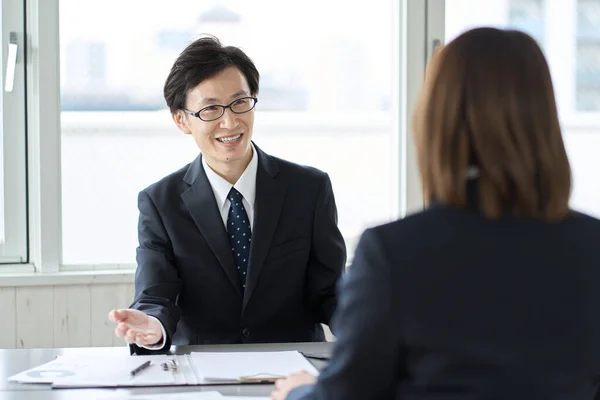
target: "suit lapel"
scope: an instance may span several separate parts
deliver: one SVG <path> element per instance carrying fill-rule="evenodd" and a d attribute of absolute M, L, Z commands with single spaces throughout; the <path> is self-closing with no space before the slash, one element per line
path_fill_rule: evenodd
<path fill-rule="evenodd" d="M 200 155 L 193 162 L 184 177 L 184 181 L 191 185 L 188 189 L 181 194 L 181 197 L 202 235 L 212 250 L 240 297 L 242 297 L 242 293 L 238 274 L 230 248 L 230 246 L 220 212 L 216 203 L 213 191 L 203 168 Z"/>
<path fill-rule="evenodd" d="M 252 240 L 249 269 L 244 296 L 243 307 L 245 307 L 255 287 L 266 257 L 272 242 L 277 225 L 284 200 L 286 191 L 286 187 L 283 181 L 277 178 L 279 171 L 276 161 L 262 151 L 255 145 L 259 158 L 256 183 L 256 191 Z"/>

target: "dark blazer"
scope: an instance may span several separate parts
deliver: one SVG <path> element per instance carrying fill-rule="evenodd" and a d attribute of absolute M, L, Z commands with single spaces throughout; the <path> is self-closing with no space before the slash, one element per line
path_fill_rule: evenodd
<path fill-rule="evenodd" d="M 363 234 L 341 291 L 339 309 L 334 318 L 338 340 L 333 349 L 332 360 L 313 389 L 306 386 L 291 392 L 287 399 L 363 400 L 367 399 L 446 400 L 504 399 L 509 400 L 572 400 L 595 399 L 600 381 L 600 220 L 576 213 L 558 224 L 510 217 L 490 221 L 475 210 L 435 206 L 428 210 L 367 231 Z"/>
<path fill-rule="evenodd" d="M 324 341 L 324 335 L 321 323 L 328 324 L 336 306 L 336 284 L 345 266 L 346 255 L 343 238 L 337 226 L 337 213 L 329 175 L 316 169 L 297 165 L 268 155 L 256 147 L 258 158 L 254 223 L 246 289 L 242 289 L 222 218 L 199 156 L 192 163 L 143 190 L 139 195 L 139 242 L 135 283 L 135 299 L 131 306 L 161 320 L 167 334 L 166 350 L 170 345 Z M 136 352 L 143 353 L 145 349 L 133 348 Z"/>

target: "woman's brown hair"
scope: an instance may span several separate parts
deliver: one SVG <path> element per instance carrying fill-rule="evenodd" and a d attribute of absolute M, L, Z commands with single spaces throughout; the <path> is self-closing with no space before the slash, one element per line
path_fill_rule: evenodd
<path fill-rule="evenodd" d="M 571 172 L 561 133 L 550 72 L 542 51 L 534 39 L 523 32 L 490 28 L 477 28 L 464 33 L 437 52 L 428 67 L 424 85 L 414 116 L 414 133 L 425 203 L 434 201 L 453 206 L 466 207 L 468 203 L 467 178 L 469 168 L 477 168 L 478 207 L 487 217 L 498 217 L 505 214 L 536 218 L 549 221 L 561 219 L 568 214 L 571 185 Z"/>

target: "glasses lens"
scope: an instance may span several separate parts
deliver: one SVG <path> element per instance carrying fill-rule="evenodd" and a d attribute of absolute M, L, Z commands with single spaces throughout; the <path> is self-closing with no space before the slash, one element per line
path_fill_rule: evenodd
<path fill-rule="evenodd" d="M 223 113 L 223 108 L 220 106 L 208 106 L 210 107 L 206 107 L 200 111 L 200 118 L 203 120 L 208 121 L 216 119 L 220 117 Z"/>
<path fill-rule="evenodd" d="M 248 97 L 246 98 L 242 98 L 235 101 L 231 106 L 232 111 L 236 113 L 242 113 L 250 111 L 254 106 L 255 102 L 253 98 Z"/>

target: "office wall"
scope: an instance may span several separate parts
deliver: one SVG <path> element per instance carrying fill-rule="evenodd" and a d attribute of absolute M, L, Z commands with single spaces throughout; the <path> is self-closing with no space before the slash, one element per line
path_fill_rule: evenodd
<path fill-rule="evenodd" d="M 123 308 L 129 305 L 133 296 L 133 284 L 95 284 L 87 285 L 0 287 L 0 348 L 41 348 L 64 347 L 113 346 L 124 345 L 123 341 L 114 336 L 114 325 L 107 320 L 108 311 L 114 308 Z"/>
<path fill-rule="evenodd" d="M 99 347 L 124 345 L 123 341 L 114 336 L 114 324 L 108 321 L 107 315 L 110 310 L 116 308 L 126 308 L 133 298 L 133 283 L 120 283 L 114 284 L 36 286 L 10 287 L 0 287 L 0 349 L 29 348 Z M 328 328 L 324 327 L 328 341 L 334 340 Z"/>

